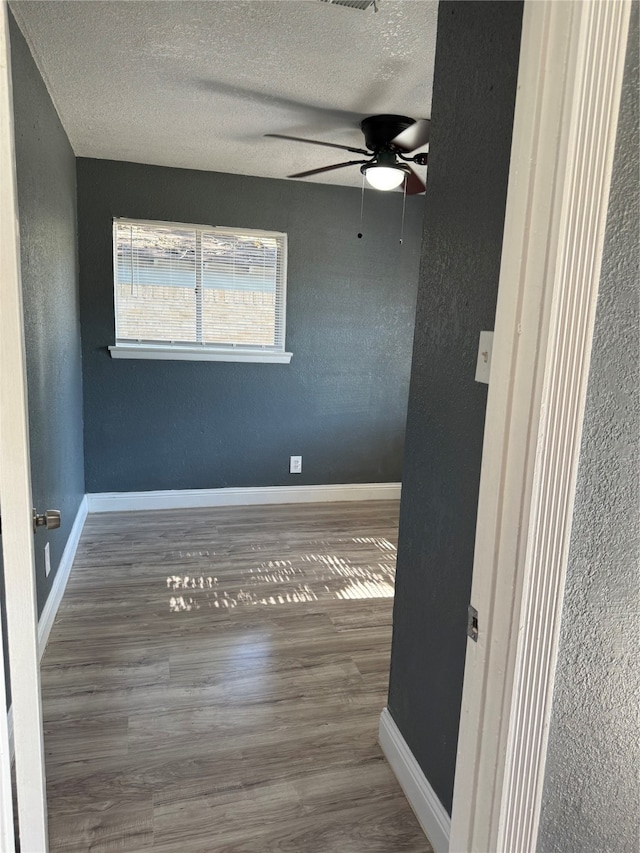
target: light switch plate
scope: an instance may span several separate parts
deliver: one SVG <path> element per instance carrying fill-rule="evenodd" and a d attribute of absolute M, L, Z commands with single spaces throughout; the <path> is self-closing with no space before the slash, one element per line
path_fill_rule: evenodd
<path fill-rule="evenodd" d="M 475 377 L 476 382 L 489 383 L 493 342 L 494 331 L 481 331 L 480 336 L 478 354 Z"/>

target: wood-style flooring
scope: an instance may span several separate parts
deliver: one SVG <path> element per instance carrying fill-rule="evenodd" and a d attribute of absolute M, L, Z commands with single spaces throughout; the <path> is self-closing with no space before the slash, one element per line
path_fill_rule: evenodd
<path fill-rule="evenodd" d="M 69 583 L 42 663 L 42 681 L 51 851 L 194 853 L 426 853 L 432 851 L 377 744 L 378 717 L 386 702 L 398 508 L 396 501 L 144 512 L 89 516 Z"/>

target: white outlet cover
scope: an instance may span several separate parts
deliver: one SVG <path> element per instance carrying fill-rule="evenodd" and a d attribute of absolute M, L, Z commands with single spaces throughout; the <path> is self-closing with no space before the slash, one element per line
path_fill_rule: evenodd
<path fill-rule="evenodd" d="M 47 542 L 44 549 L 45 574 L 45 576 L 49 576 L 51 570 L 50 549 L 50 543 Z"/>
<path fill-rule="evenodd" d="M 481 331 L 480 335 L 477 362 L 476 366 L 475 381 L 483 383 L 489 384 L 490 374 L 493 341 L 494 331 Z"/>
<path fill-rule="evenodd" d="M 290 456 L 290 473 L 302 473 L 302 456 Z"/>

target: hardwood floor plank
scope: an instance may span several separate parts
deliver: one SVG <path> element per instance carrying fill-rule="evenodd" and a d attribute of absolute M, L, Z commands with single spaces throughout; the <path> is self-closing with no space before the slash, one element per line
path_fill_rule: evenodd
<path fill-rule="evenodd" d="M 91 792 L 88 796 L 78 792 L 68 797 L 49 800 L 49 824 L 50 850 L 65 853 L 80 853 L 86 851 L 93 853 L 136 853 L 143 850 L 151 850 L 153 843 L 153 811 L 148 796 L 134 798 L 130 796 L 108 799 L 100 799 Z"/>
<path fill-rule="evenodd" d="M 41 666 L 52 852 L 209 853 L 432 853 L 377 743 L 378 716 L 387 699 L 398 502 L 336 504 L 245 507 L 107 514 L 88 517 L 65 596 Z"/>

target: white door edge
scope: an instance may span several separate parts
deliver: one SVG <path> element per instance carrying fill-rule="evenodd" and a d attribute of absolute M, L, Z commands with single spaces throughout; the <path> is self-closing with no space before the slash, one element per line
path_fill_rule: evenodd
<path fill-rule="evenodd" d="M 35 578 L 27 398 L 20 265 L 8 12 L 6 0 L 0 0 L 0 505 L 2 516 L 2 536 L 15 746 L 16 784 L 21 850 L 42 853 L 48 851 L 45 772 L 37 633 L 38 626 Z M 0 723 L 0 750 L 4 753 L 4 723 Z M 4 841 L 2 850 L 14 850 L 13 846 Z"/>
<path fill-rule="evenodd" d="M 10 722 L 7 710 L 7 698 L 5 684 L 4 646 L 2 633 L 0 629 L 0 850 L 15 850 L 11 774 Z M 0 155 L 2 161 L 0 174 L 4 177 L 5 160 L 7 159 L 6 142 L 8 131 L 5 125 L 12 115 L 10 97 L 8 67 L 9 58 L 6 2 L 3 0 L 0 18 Z M 0 182 L 0 205 L 4 211 L 0 215 L 4 217 L 5 196 L 4 184 Z M 0 280 L 4 275 L 5 261 L 3 248 L 0 246 L 2 253 L 0 261 Z M 4 238 L 4 229 L 0 237 Z"/>
<path fill-rule="evenodd" d="M 484 441 L 471 602 L 479 613 L 479 642 L 468 640 L 452 816 L 450 851 L 533 851 L 536 847 L 557 648 L 588 373 L 629 20 L 630 0 L 562 3 L 525 1 L 501 271 Z"/>

